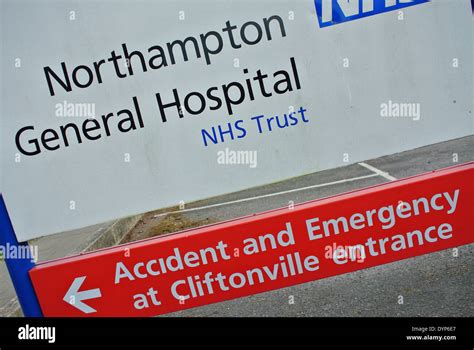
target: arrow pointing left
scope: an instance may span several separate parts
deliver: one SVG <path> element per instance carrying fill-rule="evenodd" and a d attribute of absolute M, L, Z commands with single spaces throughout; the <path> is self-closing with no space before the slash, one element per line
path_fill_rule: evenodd
<path fill-rule="evenodd" d="M 87 314 L 96 312 L 96 310 L 83 302 L 83 301 L 87 300 L 101 297 L 101 292 L 99 288 L 82 291 L 79 290 L 87 276 L 82 276 L 74 279 L 74 280 L 64 297 L 63 300 L 67 303 L 75 307 L 83 312 Z"/>

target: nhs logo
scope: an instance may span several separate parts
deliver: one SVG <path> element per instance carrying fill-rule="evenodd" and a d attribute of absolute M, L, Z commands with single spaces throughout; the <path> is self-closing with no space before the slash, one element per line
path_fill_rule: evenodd
<path fill-rule="evenodd" d="M 397 10 L 407 7 L 428 2 L 431 0 L 314 0 L 320 27 L 326 27 L 341 23 L 358 19 L 390 11 Z"/>

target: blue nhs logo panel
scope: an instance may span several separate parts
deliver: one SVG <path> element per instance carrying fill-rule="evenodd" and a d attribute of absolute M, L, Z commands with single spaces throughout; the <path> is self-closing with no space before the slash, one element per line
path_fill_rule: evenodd
<path fill-rule="evenodd" d="M 320 27 L 326 27 L 345 22 L 400 9 L 404 8 L 429 2 L 431 0 L 314 0 L 318 19 Z"/>

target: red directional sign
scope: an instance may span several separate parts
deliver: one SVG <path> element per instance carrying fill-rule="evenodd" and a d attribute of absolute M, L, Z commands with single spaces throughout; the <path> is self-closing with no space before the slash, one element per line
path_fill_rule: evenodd
<path fill-rule="evenodd" d="M 473 216 L 474 162 L 453 167 L 348 193 L 187 231 L 40 264 L 29 272 L 45 316 L 152 316 L 258 293 L 354 271 L 474 242 L 474 232 L 471 221 Z"/>

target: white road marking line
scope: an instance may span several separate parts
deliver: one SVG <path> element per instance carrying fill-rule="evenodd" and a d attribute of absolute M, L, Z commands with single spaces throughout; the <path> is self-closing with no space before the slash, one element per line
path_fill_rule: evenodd
<path fill-rule="evenodd" d="M 327 183 L 320 184 L 299 188 L 278 192 L 257 196 L 240 199 L 236 200 L 199 207 L 179 210 L 172 211 L 164 213 L 154 215 L 154 218 L 165 216 L 169 214 L 182 213 L 201 210 L 222 206 L 228 205 L 265 198 L 296 192 L 300 191 L 328 186 L 349 182 L 360 180 L 373 177 L 378 176 L 378 174 L 371 174 L 358 177 L 350 178 Z"/>
<path fill-rule="evenodd" d="M 397 180 L 398 179 L 392 176 L 387 172 L 384 172 L 370 165 L 363 162 L 358 163 L 358 164 L 364 167 L 369 170 L 370 170 L 379 175 L 391 181 Z"/>

